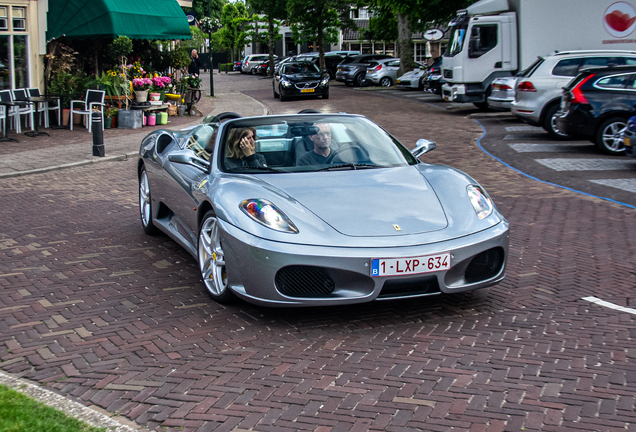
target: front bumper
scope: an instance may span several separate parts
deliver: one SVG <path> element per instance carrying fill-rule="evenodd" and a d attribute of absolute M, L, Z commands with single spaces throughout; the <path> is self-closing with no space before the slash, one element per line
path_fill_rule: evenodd
<path fill-rule="evenodd" d="M 355 76 L 355 72 L 357 71 L 337 71 L 335 79 L 339 82 L 354 82 Z"/>
<path fill-rule="evenodd" d="M 319 85 L 310 92 L 302 92 L 292 84 L 290 87 L 280 86 L 280 94 L 286 98 L 290 98 L 312 96 L 321 96 L 326 93 L 327 93 L 329 89 L 329 85 Z"/>
<path fill-rule="evenodd" d="M 624 131 L 624 137 L 625 153 L 627 156 L 636 158 L 636 132 L 628 130 Z"/>
<path fill-rule="evenodd" d="M 405 247 L 354 248 L 344 247 L 326 247 L 275 242 L 255 237 L 225 222 L 220 221 L 221 235 L 230 289 L 237 295 L 248 302 L 268 306 L 313 306 L 361 303 L 379 299 L 418 297 L 443 293 L 455 293 L 487 287 L 503 279 L 509 244 L 509 224 L 504 221 L 486 230 L 445 242 Z M 375 258 L 404 258 L 443 253 L 451 252 L 451 266 L 449 270 L 410 276 L 371 277 L 371 260 Z M 303 290 L 315 283 L 324 285 L 331 284 L 332 292 L 320 294 L 285 295 L 281 291 L 281 275 L 295 271 L 300 268 L 304 274 L 316 272 L 322 276 L 312 276 L 299 288 Z M 491 250 L 501 251 L 501 264 L 482 280 L 467 282 L 466 275 L 476 258 Z"/>

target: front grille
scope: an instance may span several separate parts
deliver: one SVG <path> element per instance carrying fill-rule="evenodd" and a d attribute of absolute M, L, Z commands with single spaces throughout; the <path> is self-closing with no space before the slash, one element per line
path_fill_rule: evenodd
<path fill-rule="evenodd" d="M 281 294 L 291 297 L 300 297 L 304 298 L 317 297 L 328 297 L 334 290 L 335 284 L 323 268 L 307 266 L 289 266 L 283 268 L 278 271 L 275 277 L 275 283 L 278 290 Z"/>
<path fill-rule="evenodd" d="M 318 86 L 319 82 L 317 81 L 315 82 L 309 82 L 302 84 L 295 84 L 295 87 L 300 90 L 305 89 L 310 89 L 315 88 Z"/>
<path fill-rule="evenodd" d="M 378 298 L 391 298 L 412 296 L 430 294 L 439 294 L 440 290 L 437 277 L 433 276 L 430 276 L 425 278 L 406 280 L 394 279 L 390 279 L 385 282 Z"/>
<path fill-rule="evenodd" d="M 412 84 L 410 83 L 412 82 L 403 80 L 397 85 L 402 85 L 409 86 Z"/>
<path fill-rule="evenodd" d="M 465 279 L 467 283 L 473 283 L 489 279 L 495 276 L 500 272 L 504 262 L 504 252 L 502 248 L 498 247 L 480 253 L 473 258 L 466 269 L 465 274 Z"/>
<path fill-rule="evenodd" d="M 453 73 L 452 69 L 444 69 L 444 78 L 447 79 L 452 79 L 453 77 Z"/>

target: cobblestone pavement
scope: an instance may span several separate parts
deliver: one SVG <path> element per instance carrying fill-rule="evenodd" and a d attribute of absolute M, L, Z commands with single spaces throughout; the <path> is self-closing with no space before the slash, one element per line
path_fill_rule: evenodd
<path fill-rule="evenodd" d="M 435 106 L 334 86 L 329 100 L 302 100 L 282 103 L 273 99 L 268 80 L 231 74 L 219 79 L 219 86 L 235 87 L 273 112 L 297 112 L 303 108 L 360 113 L 369 116 L 410 146 L 422 136 L 436 141 L 439 148 L 425 156 L 426 162 L 449 164 L 468 173 L 484 185 L 512 226 L 508 278 L 488 291 L 405 301 L 379 302 L 355 306 L 293 310 L 263 308 L 240 302 L 230 306 L 217 305 L 207 297 L 192 257 L 166 236 L 145 236 L 139 222 L 134 160 L 119 160 L 26 176 L 0 179 L 2 229 L 0 243 L 0 370 L 35 382 L 86 405 L 94 405 L 152 429 L 174 431 L 416 431 L 636 431 L 636 315 L 634 293 L 636 242 L 632 209 L 531 180 L 488 157 L 476 146 L 483 129 L 461 112 L 445 111 Z M 138 145 L 133 135 L 120 137 L 131 149 Z"/>

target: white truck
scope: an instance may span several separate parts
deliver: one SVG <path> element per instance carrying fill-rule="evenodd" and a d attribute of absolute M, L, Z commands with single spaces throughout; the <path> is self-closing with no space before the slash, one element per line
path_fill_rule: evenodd
<path fill-rule="evenodd" d="M 443 56 L 442 71 L 445 82 L 442 88 L 442 97 L 447 101 L 472 103 L 481 108 L 486 108 L 492 81 L 497 77 L 514 75 L 531 65 L 538 57 L 547 55 L 554 51 L 610 49 L 636 50 L 636 0 L 623 1 L 611 0 L 480 0 L 463 10 L 458 11 L 457 17 L 450 23 L 451 33 L 447 49 Z"/>

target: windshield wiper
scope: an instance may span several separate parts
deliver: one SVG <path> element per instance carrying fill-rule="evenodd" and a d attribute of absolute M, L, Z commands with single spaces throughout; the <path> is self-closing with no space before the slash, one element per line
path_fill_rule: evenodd
<path fill-rule="evenodd" d="M 350 163 L 346 164 L 332 165 L 319 169 L 315 170 L 316 172 L 321 171 L 341 170 L 344 168 L 349 168 L 355 170 L 360 169 L 379 168 L 379 166 L 378 165 L 368 164 L 361 164 Z"/>
<path fill-rule="evenodd" d="M 285 172 L 277 169 L 265 166 L 239 166 L 228 169 L 228 172 L 233 172 L 247 170 L 258 170 L 263 171 L 280 173 Z"/>

